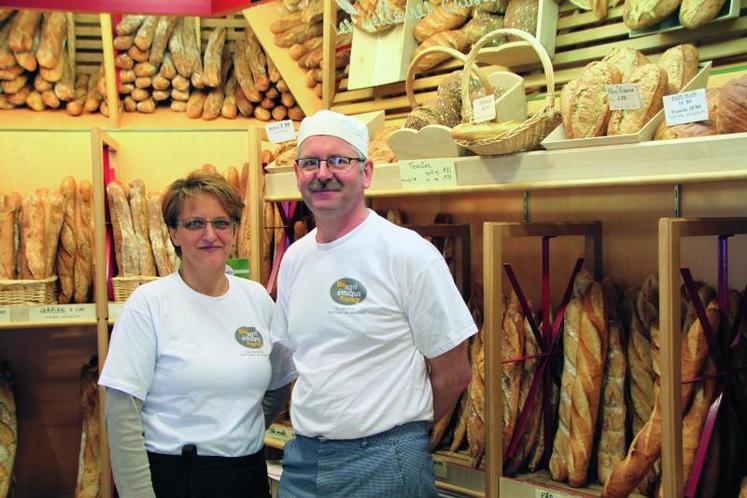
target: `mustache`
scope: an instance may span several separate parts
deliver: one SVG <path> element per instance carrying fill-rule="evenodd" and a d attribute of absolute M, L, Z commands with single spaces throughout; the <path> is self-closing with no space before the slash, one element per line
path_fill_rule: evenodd
<path fill-rule="evenodd" d="M 338 191 L 342 189 L 342 184 L 337 180 L 333 178 L 324 181 L 317 179 L 312 180 L 308 186 L 309 191 L 316 192 L 322 190 Z"/>

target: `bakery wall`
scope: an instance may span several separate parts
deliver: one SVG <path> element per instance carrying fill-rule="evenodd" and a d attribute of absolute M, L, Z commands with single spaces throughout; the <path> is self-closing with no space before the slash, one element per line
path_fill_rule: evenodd
<path fill-rule="evenodd" d="M 529 192 L 529 221 L 601 221 L 603 226 L 603 272 L 624 286 L 639 286 L 647 274 L 658 272 L 658 219 L 674 216 L 674 185 L 662 185 L 550 190 Z M 435 215 L 441 212 L 452 214 L 455 223 L 469 223 L 471 232 L 471 258 L 473 282 L 483 282 L 482 266 L 483 252 L 482 223 L 488 221 L 522 222 L 522 192 L 437 196 L 377 198 L 372 200 L 372 208 L 379 210 L 398 208 L 405 214 L 408 224 L 431 224 Z M 687 184 L 681 185 L 681 216 L 688 217 L 747 216 L 747 204 L 742 201 L 747 187 L 747 181 Z M 508 239 L 505 244 L 506 261 L 512 264 L 527 295 L 537 300 L 540 295 L 541 263 L 540 238 Z M 554 304 L 559 302 L 576 258 L 583 254 L 584 242 L 582 237 L 564 237 L 551 240 L 551 281 Z M 682 247 L 683 265 L 691 267 L 694 277 L 715 286 L 716 240 L 710 237 L 687 238 Z M 747 254 L 747 235 L 730 239 L 730 284 L 740 288 L 747 280 L 747 267 L 741 263 L 741 255 Z"/>

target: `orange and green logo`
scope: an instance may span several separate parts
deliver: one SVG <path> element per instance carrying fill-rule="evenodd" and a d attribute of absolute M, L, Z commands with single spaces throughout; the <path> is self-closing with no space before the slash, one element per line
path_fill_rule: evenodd
<path fill-rule="evenodd" d="M 261 333 L 257 331 L 255 327 L 239 327 L 235 333 L 235 338 L 238 343 L 246 348 L 255 349 L 261 349 L 264 343 Z"/>
<path fill-rule="evenodd" d="M 334 282 L 330 290 L 331 297 L 336 303 L 344 305 L 353 305 L 361 303 L 366 297 L 367 291 L 364 285 L 356 280 L 351 278 L 341 278 Z"/>

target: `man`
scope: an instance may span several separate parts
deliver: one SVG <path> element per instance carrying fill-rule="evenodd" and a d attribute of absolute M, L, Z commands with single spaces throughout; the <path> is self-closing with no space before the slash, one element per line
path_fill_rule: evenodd
<path fill-rule="evenodd" d="M 291 419 L 298 437 L 285 447 L 279 497 L 437 497 L 430 455 L 427 424 L 445 414 L 468 384 L 471 376 L 465 340 L 477 330 L 438 250 L 414 232 L 392 224 L 365 207 L 364 192 L 371 184 L 374 164 L 364 157 L 368 149 L 367 127 L 355 119 L 329 111 L 321 111 L 301 122 L 295 170 L 298 188 L 315 217 L 317 227 L 290 247 L 281 265 L 273 337 L 293 350 L 298 376 L 292 395 Z"/>

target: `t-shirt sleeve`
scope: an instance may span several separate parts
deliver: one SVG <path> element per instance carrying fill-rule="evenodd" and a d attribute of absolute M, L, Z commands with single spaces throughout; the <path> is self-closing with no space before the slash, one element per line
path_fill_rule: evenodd
<path fill-rule="evenodd" d="M 436 357 L 452 349 L 478 331 L 474 321 L 456 286 L 445 262 L 442 258 L 436 257 L 415 277 L 408 291 L 407 312 L 413 334 L 413 338 L 416 348 L 427 358 Z"/>
<path fill-rule="evenodd" d="M 297 374 L 292 357 L 292 352 L 285 346 L 281 343 L 274 343 L 270 355 L 270 360 L 272 371 L 272 377 L 268 389 L 273 390 L 277 389 L 287 384 L 296 378 Z"/>
<path fill-rule="evenodd" d="M 143 296 L 133 294 L 115 323 L 107 356 L 99 381 L 100 385 L 119 390 L 145 401 L 153 380 L 157 354 L 157 341 L 153 319 L 147 309 Z"/>
<path fill-rule="evenodd" d="M 271 332 L 273 344 L 281 344 L 292 353 L 296 348 L 288 333 L 288 316 L 287 277 L 285 277 L 284 267 L 281 265 L 280 271 L 278 275 L 278 285 L 277 300 L 275 304 L 272 321 Z"/>

